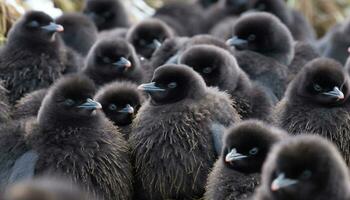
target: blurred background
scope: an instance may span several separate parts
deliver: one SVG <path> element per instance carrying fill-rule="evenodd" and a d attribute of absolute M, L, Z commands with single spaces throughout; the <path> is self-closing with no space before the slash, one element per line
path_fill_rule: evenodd
<path fill-rule="evenodd" d="M 77 11 L 81 10 L 84 0 L 0 0 L 0 43 L 5 40 L 7 32 L 16 19 L 24 12 L 29 9 L 44 10 L 50 13 L 51 16 L 56 17 L 60 15 L 64 11 Z M 319 37 L 321 37 L 326 33 L 329 28 L 337 23 L 344 21 L 347 16 L 350 16 L 350 0 L 286 0 L 289 5 L 294 8 L 301 11 L 309 20 L 313 25 Z M 137 21 L 152 14 L 154 8 L 162 6 L 167 0 L 124 0 L 127 7 L 132 11 L 131 13 L 134 20 Z M 180 1 L 192 1 L 190 0 L 177 0 Z"/>

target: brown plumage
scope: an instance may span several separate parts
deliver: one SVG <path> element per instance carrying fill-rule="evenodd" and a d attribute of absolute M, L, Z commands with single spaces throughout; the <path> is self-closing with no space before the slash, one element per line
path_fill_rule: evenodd
<path fill-rule="evenodd" d="M 216 158 L 216 153 L 214 149 L 214 138 L 220 133 L 212 129 L 218 126 L 227 127 L 241 119 L 232 106 L 228 96 L 214 88 L 207 88 L 202 78 L 193 69 L 180 65 L 164 65 L 156 70 L 151 83 L 141 85 L 140 88 L 150 93 L 151 97 L 141 108 L 138 113 L 134 122 L 133 132 L 129 140 L 132 146 L 133 163 L 135 167 L 136 190 L 135 194 L 137 199 L 187 199 L 200 198 L 204 192 L 204 188 L 208 173 Z"/>
<path fill-rule="evenodd" d="M 108 118 L 118 127 L 125 138 L 128 139 L 131 132 L 132 123 L 138 111 L 143 103 L 146 99 L 143 93 L 137 89 L 137 85 L 133 83 L 129 82 L 121 82 L 117 81 L 109 84 L 99 89 L 99 90 L 95 96 L 96 100 L 101 103 L 103 111 Z"/>
<path fill-rule="evenodd" d="M 130 81 L 138 84 L 143 82 L 144 77 L 144 73 L 140 65 L 139 59 L 135 51 L 133 46 L 123 38 L 103 38 L 98 40 L 91 49 L 86 59 L 84 68 L 82 69 L 82 73 L 86 75 L 94 81 L 96 85 L 101 86 L 108 83 L 119 80 Z"/>
<path fill-rule="evenodd" d="M 41 89 L 27 94 L 18 101 L 14 107 L 12 115 L 14 120 L 15 119 L 24 119 L 32 117 L 36 117 L 40 108 L 42 102 L 44 98 L 47 93 L 48 89 Z"/>
<path fill-rule="evenodd" d="M 293 79 L 302 68 L 310 61 L 319 57 L 321 57 L 320 56 L 316 49 L 310 44 L 306 42 L 299 42 L 301 41 L 294 43 L 294 56 L 292 62 L 289 64 L 288 69 L 288 81 L 292 81 Z"/>
<path fill-rule="evenodd" d="M 70 179 L 75 183 L 82 184 L 83 187 L 94 196 L 100 196 L 104 199 L 130 199 L 132 195 L 132 179 L 133 179 L 129 154 L 129 148 L 125 140 L 122 135 L 117 129 L 102 113 L 100 104 L 92 99 L 95 92 L 95 88 L 93 82 L 85 76 L 73 75 L 75 76 L 68 76 L 57 81 L 50 89 L 44 99 L 38 115 L 37 119 L 30 120 L 20 127 L 15 126 L 18 130 L 15 134 L 10 133 L 14 131 L 14 128 L 3 133 L 2 139 L 0 145 L 0 159 L 4 161 L 0 166 L 0 175 L 5 177 L 1 181 L 19 181 L 12 177 L 26 177 L 27 174 L 21 174 L 23 166 L 17 166 L 24 155 L 35 157 L 29 162 L 21 163 L 27 165 L 26 173 L 29 173 L 29 177 L 50 174 L 57 174 Z M 5 144 L 9 144 L 9 147 L 1 147 Z M 29 166 L 33 166 L 32 172 Z M 20 132 L 24 130 L 25 134 Z M 12 138 L 14 134 L 16 138 Z M 11 173 L 3 173 L 9 171 Z"/>
<path fill-rule="evenodd" d="M 350 130 L 350 109 L 349 96 L 350 82 L 348 73 L 346 73 L 341 64 L 333 60 L 324 58 L 318 58 L 308 63 L 298 74 L 289 86 L 285 96 L 277 106 L 275 113 L 276 124 L 285 129 L 292 134 L 310 133 L 320 135 L 334 142 L 339 148 L 348 164 L 350 163 L 350 137 L 348 133 Z"/>
<path fill-rule="evenodd" d="M 63 48 L 62 44 L 56 36 L 56 32 L 63 30 L 62 26 L 53 23 L 53 19 L 42 12 L 30 11 L 17 21 L 8 34 L 8 42 L 0 49 L 0 64 L 1 72 L 0 77 L 4 82 L 4 87 L 10 91 L 9 96 L 10 103 L 13 103 L 20 98 L 26 93 L 39 89 L 47 87 L 51 84 L 64 73 L 66 69 L 64 61 L 66 55 L 62 54 Z"/>
<path fill-rule="evenodd" d="M 299 200 L 303 199 L 314 200 L 346 200 L 350 198 L 350 194 L 349 189 L 350 185 L 348 169 L 339 152 L 333 144 L 321 137 L 309 135 L 299 135 L 301 136 L 291 137 L 275 145 L 268 157 L 264 165 L 262 175 L 262 184 L 257 190 L 253 200 Z"/>
<path fill-rule="evenodd" d="M 206 188 L 205 199 L 208 200 L 233 200 L 246 199 L 252 195 L 255 189 L 260 183 L 260 175 L 263 164 L 269 152 L 273 145 L 287 136 L 287 133 L 281 130 L 258 121 L 253 120 L 249 120 L 232 127 L 226 132 L 225 137 L 224 145 L 221 156 L 216 162 L 212 171 L 209 176 Z"/>
<path fill-rule="evenodd" d="M 235 103 L 232 104 L 236 106 L 235 108 L 244 119 L 254 118 L 268 121 L 272 107 L 272 102 L 262 88 L 251 81 L 243 70 L 240 69 L 235 58 L 227 51 L 221 48 L 211 45 L 195 45 L 183 52 L 179 60 L 180 63 L 190 66 L 202 76 L 208 86 L 217 87 L 221 90 L 230 94 Z"/>

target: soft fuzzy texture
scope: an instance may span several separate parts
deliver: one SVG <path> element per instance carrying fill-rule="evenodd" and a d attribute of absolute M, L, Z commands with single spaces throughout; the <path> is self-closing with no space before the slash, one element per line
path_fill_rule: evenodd
<path fill-rule="evenodd" d="M 10 31 L 8 35 L 8 42 L 0 51 L 0 65 L 1 71 L 0 78 L 4 80 L 4 87 L 9 90 L 9 100 L 12 103 L 21 98 L 24 94 L 32 91 L 50 86 L 66 70 L 63 57 L 66 56 L 61 53 L 63 47 L 57 38 L 53 42 L 43 31 L 39 30 L 33 32 L 27 28 L 27 24 L 32 20 L 44 19 L 48 23 L 54 21 L 49 16 L 40 12 L 32 11 L 25 14 L 14 26 Z"/>
<path fill-rule="evenodd" d="M 264 165 L 263 169 L 262 182 L 253 199 L 256 200 L 297 200 L 304 199 L 327 200 L 345 200 L 350 198 L 349 189 L 350 185 L 349 178 L 349 172 L 336 147 L 326 140 L 316 136 L 304 135 L 290 138 L 278 144 L 273 148 Z M 284 173 L 287 178 L 292 178 L 299 182 L 286 188 L 281 188 L 275 192 L 271 192 L 271 184 L 277 177 L 279 173 Z M 304 170 L 311 172 L 307 178 L 302 177 Z"/>
<path fill-rule="evenodd" d="M 231 127 L 225 134 L 224 148 L 222 150 L 222 154 L 216 162 L 208 178 L 204 199 L 209 200 L 242 200 L 252 196 L 256 187 L 260 184 L 260 175 L 263 164 L 269 152 L 273 145 L 287 136 L 287 133 L 281 130 L 258 121 L 250 120 L 238 124 L 234 127 Z M 237 152 L 249 157 L 246 158 L 232 161 L 232 165 L 224 160 L 226 156 L 232 148 L 236 148 Z M 250 155 L 248 151 L 252 148 L 258 148 L 258 153 L 255 155 Z"/>
<path fill-rule="evenodd" d="M 129 140 L 133 150 L 132 155 L 135 168 L 136 198 L 141 199 L 187 199 L 200 198 L 203 194 L 206 181 L 209 171 L 216 159 L 216 153 L 214 149 L 214 145 L 212 128 L 213 124 L 218 124 L 227 127 L 240 120 L 240 117 L 231 105 L 228 95 L 213 88 L 206 88 L 205 84 L 201 77 L 191 69 L 185 66 L 180 66 L 166 65 L 156 70 L 155 75 L 158 78 L 170 73 L 177 74 L 176 78 L 184 78 L 183 74 L 190 77 L 187 87 L 188 92 L 185 98 L 173 103 L 155 105 L 152 99 L 149 99 L 141 108 L 134 121 L 133 133 Z"/>
<path fill-rule="evenodd" d="M 196 45 L 183 52 L 179 60 L 180 63 L 190 66 L 202 76 L 208 86 L 217 87 L 221 90 L 226 92 L 230 95 L 234 102 L 233 104 L 235 108 L 244 119 L 254 118 L 269 121 L 270 113 L 273 105 L 267 94 L 263 90 L 262 88 L 251 82 L 246 74 L 239 67 L 235 58 L 227 51 L 221 48 L 211 45 Z M 208 74 L 204 73 L 205 68 L 210 68 L 211 72 Z"/>
<path fill-rule="evenodd" d="M 350 130 L 350 106 L 348 97 L 349 93 L 350 83 L 348 75 L 340 64 L 332 60 L 323 58 L 319 58 L 308 63 L 298 74 L 289 86 L 285 96 L 276 107 L 274 117 L 277 125 L 283 128 L 293 135 L 297 134 L 308 133 L 317 134 L 329 139 L 335 143 L 343 154 L 344 158 L 349 165 L 350 161 L 350 136 L 347 134 Z M 319 81 L 317 82 L 331 83 L 335 82 L 342 86 L 338 86 L 344 94 L 344 99 L 337 102 L 326 104 L 318 101 L 318 96 L 312 95 L 305 91 L 309 88 L 309 82 L 314 82 Z M 322 75 L 320 80 L 315 80 L 314 76 L 318 73 Z"/>

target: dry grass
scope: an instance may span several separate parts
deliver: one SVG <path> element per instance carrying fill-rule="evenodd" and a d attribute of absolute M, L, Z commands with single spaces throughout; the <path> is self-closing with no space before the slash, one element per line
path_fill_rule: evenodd
<path fill-rule="evenodd" d="M 10 6 L 3 1 L 0 1 L 0 44 L 3 44 L 6 39 L 6 37 L 7 33 L 15 21 L 19 18 L 20 14 L 11 6 Z"/>
<path fill-rule="evenodd" d="M 329 28 L 335 24 L 344 20 L 346 16 L 350 16 L 350 0 L 287 0 L 289 5 L 304 13 L 313 25 L 319 36 L 322 36 Z M 4 42 L 7 33 L 11 26 L 20 15 L 15 9 L 10 6 L 6 5 L 3 0 L 0 0 L 0 44 Z M 84 0 L 54 0 L 55 5 L 65 11 L 78 11 L 82 9 L 83 4 Z M 153 7 L 160 7 L 164 1 L 170 1 L 168 0 L 144 0 L 148 3 Z"/>
<path fill-rule="evenodd" d="M 346 17 L 350 15 L 350 0 L 288 0 L 288 3 L 292 6 L 304 13 L 307 18 L 308 18 L 315 28 L 319 36 L 323 35 L 330 27 L 339 22 L 342 22 Z"/>
<path fill-rule="evenodd" d="M 60 8 L 61 9 L 66 12 L 71 12 L 83 10 L 82 9 L 84 2 L 84 0 L 53 0 L 56 7 Z"/>

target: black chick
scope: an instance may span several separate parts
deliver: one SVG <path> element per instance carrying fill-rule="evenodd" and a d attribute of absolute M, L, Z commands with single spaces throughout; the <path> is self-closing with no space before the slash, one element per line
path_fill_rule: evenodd
<path fill-rule="evenodd" d="M 131 126 L 134 119 L 138 111 L 145 100 L 144 94 L 139 91 L 134 83 L 126 82 L 115 82 L 105 86 L 101 88 L 95 96 L 96 100 L 102 104 L 103 111 L 108 118 L 119 128 L 126 139 L 128 139 L 131 131 Z"/>
<path fill-rule="evenodd" d="M 215 164 L 213 169 L 209 176 L 206 188 L 205 199 L 208 200 L 231 200 L 246 199 L 252 195 L 255 189 L 260 183 L 260 175 L 263 164 L 270 150 L 275 143 L 287 136 L 285 132 L 258 121 L 250 120 L 241 123 L 234 127 L 228 130 L 225 136 L 224 147 L 221 155 Z"/>
<path fill-rule="evenodd" d="M 343 68 L 341 64 L 333 60 L 325 58 L 318 58 L 308 63 L 298 74 L 289 86 L 285 96 L 277 106 L 275 110 L 275 116 L 276 124 L 292 134 L 309 133 L 317 134 L 327 138 L 335 143 L 343 154 L 344 158 L 349 165 L 350 161 L 350 137 L 346 133 L 350 131 L 350 104 L 348 98 L 350 94 L 350 82 L 348 73 Z"/>
<path fill-rule="evenodd" d="M 268 12 L 276 16 L 288 27 L 292 34 L 294 39 L 300 41 L 309 42 L 313 43 L 316 39 L 316 35 L 314 30 L 303 14 L 298 11 L 289 8 L 284 0 L 249 0 L 249 5 L 247 9 L 257 11 Z"/>
<path fill-rule="evenodd" d="M 247 0 L 219 0 L 216 4 L 212 6 L 204 12 L 203 17 L 204 18 L 202 22 L 202 30 L 207 33 L 208 33 L 218 24 L 223 20 L 226 20 L 226 18 L 231 17 L 239 16 L 239 15 L 247 10 L 249 5 Z"/>
<path fill-rule="evenodd" d="M 99 31 L 98 38 L 123 38 L 125 39 L 129 30 L 128 28 L 116 28 L 108 30 L 107 30 L 100 32 Z"/>
<path fill-rule="evenodd" d="M 17 102 L 14 107 L 12 115 L 12 118 L 17 120 L 20 119 L 25 119 L 33 117 L 36 117 L 40 108 L 42 102 L 47 93 L 48 89 L 44 88 L 46 89 L 43 89 L 37 90 L 27 94 L 18 101 Z"/>
<path fill-rule="evenodd" d="M 164 65 L 156 70 L 151 83 L 139 85 L 139 89 L 149 93 L 151 97 L 143 104 L 134 121 L 133 130 L 129 140 L 132 147 L 133 163 L 135 167 L 136 199 L 150 199 L 154 200 L 165 199 L 187 199 L 200 198 L 203 194 L 208 173 L 216 158 L 215 145 L 225 128 L 240 120 L 239 116 L 232 106 L 228 96 L 214 88 L 207 88 L 203 79 L 191 68 L 181 65 Z"/>
<path fill-rule="evenodd" d="M 0 51 L 0 70 L 1 68 L 0 79 L 4 79 L 4 87 L 10 92 L 9 97 L 10 103 L 13 103 L 20 98 L 26 93 L 42 88 L 47 87 L 53 83 L 64 72 L 65 68 L 63 61 L 61 58 L 62 54 L 61 55 L 62 46 L 56 36 L 56 32 L 61 32 L 64 28 L 60 25 L 54 23 L 52 18 L 43 12 L 31 11 L 25 14 L 21 19 L 17 21 L 8 34 L 8 39 L 6 44 Z"/>
<path fill-rule="evenodd" d="M 2 85 L 1 80 L 0 82 L 0 124 L 6 123 L 11 120 L 12 111 L 11 106 L 9 103 L 8 96 L 8 90 L 5 89 Z"/>
<path fill-rule="evenodd" d="M 237 20 L 236 24 L 233 31 L 233 35 L 231 39 L 226 42 L 233 47 L 238 51 L 250 50 L 271 58 L 285 65 L 289 65 L 292 60 L 294 55 L 293 40 L 289 30 L 287 28 L 280 20 L 271 14 L 264 12 L 257 13 L 249 13 L 245 14 Z"/>
<path fill-rule="evenodd" d="M 233 53 L 230 47 L 221 40 L 210 35 L 202 34 L 198 35 L 197 35 L 190 38 L 184 37 L 176 37 L 171 39 L 167 39 L 161 47 L 157 50 L 155 52 L 152 57 L 151 62 L 151 68 L 154 70 L 160 66 L 164 65 L 165 64 L 175 64 L 179 63 L 179 59 L 184 51 L 192 46 L 204 44 L 213 45 L 219 47 L 228 51 L 233 54 Z"/>
<path fill-rule="evenodd" d="M 7 126 L 2 130 L 0 146 L 0 174 L 3 184 L 10 184 L 27 178 L 49 174 L 57 174 L 70 179 L 75 183 L 83 185 L 86 190 L 96 196 L 101 196 L 105 199 L 130 199 L 132 194 L 132 172 L 128 145 L 122 135 L 117 129 L 103 114 L 99 109 L 103 109 L 101 104 L 92 99 L 95 92 L 94 83 L 89 79 L 80 75 L 71 75 L 57 81 L 50 89 L 44 99 L 37 118 L 24 123 L 14 122 L 14 128 Z"/>
<path fill-rule="evenodd" d="M 147 70 L 150 75 L 151 73 L 151 78 L 152 78 L 154 70 L 161 66 L 165 64 L 177 64 L 178 55 L 177 54 L 179 50 L 185 46 L 186 42 L 188 42 L 190 38 L 184 37 L 173 37 L 175 38 L 166 39 L 160 48 L 157 49 L 154 53 L 150 61 L 149 60 L 151 70 Z"/>
<path fill-rule="evenodd" d="M 87 17 L 82 14 L 76 13 L 66 13 L 56 19 L 56 22 L 64 26 L 65 30 L 64 32 L 60 33 L 60 35 L 63 39 L 66 45 L 82 55 L 86 56 L 89 50 L 96 40 L 98 32 L 96 27 L 94 23 Z"/>
<path fill-rule="evenodd" d="M 129 21 L 127 13 L 127 11 L 124 6 L 120 0 L 87 0 L 84 7 L 83 12 L 86 15 L 94 22 L 99 31 L 111 29 L 118 27 L 128 27 L 129 25 Z"/>
<path fill-rule="evenodd" d="M 251 79 L 259 82 L 266 87 L 272 97 L 274 95 L 279 99 L 283 96 L 286 86 L 288 71 L 287 65 L 291 63 L 294 55 L 293 40 L 289 30 L 276 17 L 268 13 L 259 12 L 261 13 L 251 13 L 243 15 L 237 22 L 234 31 L 234 36 L 227 41 L 228 44 L 235 47 L 236 51 L 235 55 L 237 59 L 239 66 L 249 75 Z"/>
<path fill-rule="evenodd" d="M 140 62 L 134 49 L 132 45 L 128 43 L 125 39 L 119 38 L 106 38 L 97 41 L 91 49 L 87 57 L 84 69 L 81 71 L 93 80 L 99 86 L 118 80 L 124 80 L 131 81 L 137 83 L 142 83 L 144 76 L 142 68 L 140 66 Z"/>
<path fill-rule="evenodd" d="M 321 56 L 317 50 L 316 50 L 314 46 L 307 42 L 303 42 L 299 41 L 294 44 L 294 56 L 292 62 L 289 64 L 288 69 L 288 82 L 292 81 L 293 79 L 302 68 L 309 62 Z"/>
<path fill-rule="evenodd" d="M 153 17 L 158 18 L 162 20 L 170 26 L 176 30 L 180 30 L 179 35 L 188 36 L 192 36 L 201 33 L 201 26 L 200 22 L 202 21 L 202 14 L 203 10 L 198 4 L 191 2 L 181 1 L 175 0 L 171 0 L 166 2 L 163 6 L 157 9 Z"/>
<path fill-rule="evenodd" d="M 348 53 L 348 49 L 350 45 L 350 16 L 344 23 L 335 25 L 335 26 L 331 28 L 329 32 L 321 39 L 318 42 L 318 46 L 322 56 L 334 59 L 342 63 L 343 64 L 345 64 L 349 54 Z"/>
<path fill-rule="evenodd" d="M 68 181 L 55 178 L 42 177 L 37 179 L 24 181 L 7 188 L 3 195 L 2 199 L 5 200 L 93 200 L 93 198 L 89 197 L 87 193 L 83 192 L 80 187 Z"/>
<path fill-rule="evenodd" d="M 239 19 L 239 17 L 232 16 L 234 17 L 228 17 L 222 20 L 213 27 L 209 32 L 209 34 L 215 36 L 213 37 L 219 38 L 223 40 L 226 40 L 230 38 L 234 29 L 237 19 Z"/>
<path fill-rule="evenodd" d="M 329 141 L 317 136 L 305 135 L 290 138 L 274 146 L 265 163 L 263 168 L 261 185 L 255 195 L 254 200 L 300 200 L 305 199 L 324 200 L 328 199 L 337 200 L 345 200 L 350 198 L 349 190 L 350 186 L 348 170 L 337 149 Z"/>
<path fill-rule="evenodd" d="M 191 67 L 202 76 L 208 86 L 218 87 L 221 90 L 226 92 L 232 96 L 233 103 L 236 107 L 236 109 L 242 117 L 242 119 L 254 118 L 268 121 L 273 104 L 272 102 L 262 88 L 251 82 L 247 75 L 239 67 L 234 57 L 227 51 L 221 48 L 211 45 L 195 45 L 187 50 L 182 54 L 179 62 Z"/>
<path fill-rule="evenodd" d="M 159 48 L 165 40 L 174 36 L 173 30 L 165 23 L 158 19 L 154 18 L 152 19 L 148 19 L 144 20 L 130 28 L 127 35 L 127 39 L 134 47 L 137 53 L 142 57 L 149 59 L 151 58 L 155 50 Z"/>

